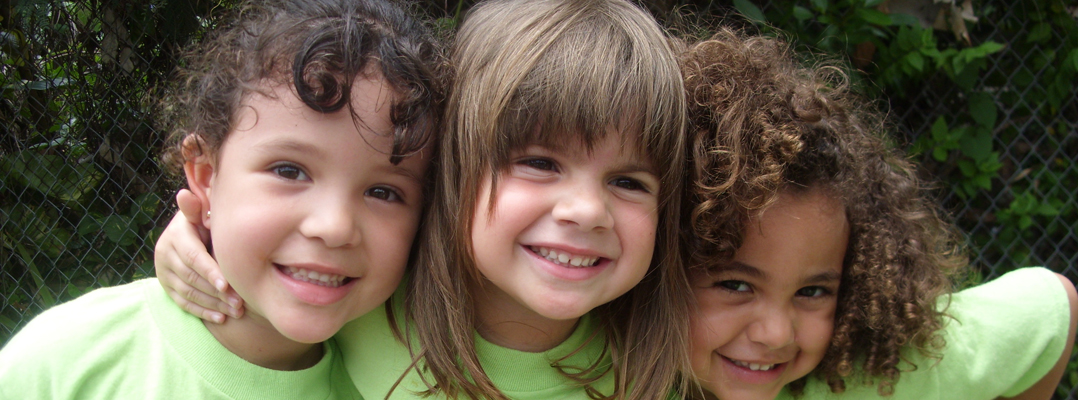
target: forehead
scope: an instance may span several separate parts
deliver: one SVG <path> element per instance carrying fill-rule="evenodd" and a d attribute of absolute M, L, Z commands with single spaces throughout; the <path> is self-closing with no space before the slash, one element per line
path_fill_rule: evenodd
<path fill-rule="evenodd" d="M 654 164 L 650 152 L 642 145 L 639 131 L 631 129 L 622 129 L 617 126 L 612 125 L 606 127 L 603 131 L 589 132 L 566 130 L 541 130 L 537 128 L 531 136 L 520 147 L 511 149 L 511 151 L 518 151 L 528 146 L 537 145 L 558 153 L 582 157 L 593 157 L 601 153 L 607 156 L 614 156 L 644 160 L 650 164 Z"/>
<path fill-rule="evenodd" d="M 368 158 L 371 163 L 389 163 L 394 147 L 395 129 L 390 113 L 397 95 L 380 76 L 358 77 L 352 85 L 351 111 L 348 107 L 327 114 L 311 108 L 304 103 L 289 85 L 281 84 L 262 88 L 258 91 L 245 96 L 225 144 L 242 142 L 242 146 L 250 150 L 271 149 L 310 153 L 319 156 L 328 156 L 327 152 L 341 152 L 343 156 Z M 417 180 L 425 172 L 431 151 L 423 150 L 404 159 L 393 171 L 416 176 Z"/>
<path fill-rule="evenodd" d="M 735 253 L 735 261 L 766 270 L 778 270 L 774 273 L 799 275 L 822 270 L 841 270 L 848 242 L 849 228 L 843 205 L 834 197 L 819 189 L 810 189 L 803 191 L 783 191 L 776 202 L 746 224 L 742 246 Z"/>

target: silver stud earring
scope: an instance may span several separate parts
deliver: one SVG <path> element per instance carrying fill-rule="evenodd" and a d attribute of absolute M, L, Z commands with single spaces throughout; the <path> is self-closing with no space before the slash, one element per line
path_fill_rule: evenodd
<path fill-rule="evenodd" d="M 209 212 L 208 210 L 206 213 L 206 218 L 210 218 L 211 214 L 210 210 Z"/>

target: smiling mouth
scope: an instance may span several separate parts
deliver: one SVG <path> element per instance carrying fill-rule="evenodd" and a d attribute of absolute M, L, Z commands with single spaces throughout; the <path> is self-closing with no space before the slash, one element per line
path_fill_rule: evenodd
<path fill-rule="evenodd" d="M 529 246 L 530 250 L 557 265 L 568 267 L 582 268 L 587 267 L 591 267 L 597 264 L 603 258 L 598 256 L 592 257 L 575 255 L 562 251 L 558 251 L 550 248 L 538 246 Z"/>
<path fill-rule="evenodd" d="M 341 275 L 329 274 L 321 273 L 301 268 L 296 268 L 288 266 L 279 266 L 277 267 L 284 273 L 293 279 L 324 287 L 335 288 L 339 287 L 355 279 Z"/>
<path fill-rule="evenodd" d="M 724 356 L 728 360 L 735 365 L 744 368 L 749 369 L 753 371 L 769 371 L 782 364 L 762 364 L 750 363 L 732 359 Z"/>

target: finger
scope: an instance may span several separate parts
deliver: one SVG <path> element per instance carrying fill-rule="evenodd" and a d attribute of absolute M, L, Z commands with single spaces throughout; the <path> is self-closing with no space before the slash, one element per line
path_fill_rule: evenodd
<path fill-rule="evenodd" d="M 181 189 L 176 196 L 177 205 L 179 206 L 180 213 L 184 215 L 189 223 L 198 226 L 202 226 L 202 215 L 203 211 L 201 202 L 195 194 L 187 189 Z"/>
<path fill-rule="evenodd" d="M 189 301 L 194 302 L 200 307 L 237 317 L 243 316 L 239 307 L 243 306 L 236 293 L 218 289 L 217 285 L 228 288 L 217 269 L 216 262 L 209 255 L 195 233 L 193 226 L 182 216 L 176 215 L 159 238 L 155 248 L 155 268 L 162 285 L 170 294 L 175 293 Z M 207 275 L 213 277 L 216 273 L 218 284 L 214 285 L 211 281 L 203 277 Z M 191 291 L 200 291 L 202 295 L 194 295 Z"/>
<path fill-rule="evenodd" d="M 210 242 L 210 232 L 206 229 L 202 219 L 202 202 L 189 189 L 182 189 L 178 192 L 176 197 L 180 212 L 184 215 L 191 224 L 195 226 L 199 237 L 203 244 L 208 247 Z"/>
<path fill-rule="evenodd" d="M 158 278 L 165 289 L 173 298 L 184 298 L 186 302 L 176 302 L 195 315 L 206 314 L 203 309 L 236 317 L 243 316 L 241 312 L 215 296 L 220 294 L 209 282 L 199 277 L 196 271 L 186 266 L 173 252 L 174 258 L 170 260 L 166 257 L 163 259 L 155 255 L 155 260 L 158 270 Z M 165 265 L 172 265 L 173 269 L 162 267 Z M 156 254 L 163 254 L 167 252 L 160 252 Z"/>
<path fill-rule="evenodd" d="M 201 319 L 219 324 L 223 323 L 226 318 L 224 314 L 200 306 L 188 300 L 184 297 L 173 291 L 166 291 L 167 293 L 174 302 L 187 312 Z"/>

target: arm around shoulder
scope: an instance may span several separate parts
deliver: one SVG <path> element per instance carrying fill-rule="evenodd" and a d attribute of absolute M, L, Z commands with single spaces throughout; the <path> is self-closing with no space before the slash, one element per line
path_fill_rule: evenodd
<path fill-rule="evenodd" d="M 1057 387 L 1068 363 L 1073 348 L 1076 331 L 1076 326 L 1078 326 L 1078 294 L 1073 283 L 1067 278 L 1060 274 L 1056 274 L 1064 288 L 1067 294 L 1069 304 L 1070 316 L 1070 320 L 1069 331 L 1065 347 L 1058 361 L 1048 373 L 1041 379 L 1028 389 L 1014 397 L 1006 398 L 1013 400 L 1030 400 L 1041 399 L 1045 400 L 1050 399 Z"/>

